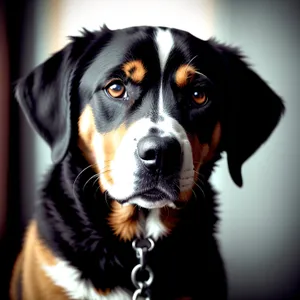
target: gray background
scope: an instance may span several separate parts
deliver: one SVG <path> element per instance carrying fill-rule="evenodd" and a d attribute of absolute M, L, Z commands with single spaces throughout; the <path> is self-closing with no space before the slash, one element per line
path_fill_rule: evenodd
<path fill-rule="evenodd" d="M 291 299 L 296 296 L 296 291 L 299 287 L 300 263 L 299 223 L 300 203 L 299 199 L 300 185 L 299 124 L 300 102 L 299 94 L 300 50 L 300 23 L 299 4 L 295 1 L 262 1 L 218 1 L 216 16 L 216 33 L 219 39 L 240 47 L 248 57 L 253 67 L 285 101 L 286 112 L 280 124 L 271 137 L 243 167 L 244 188 L 240 189 L 235 186 L 229 177 L 225 160 L 223 160 L 213 178 L 220 192 L 222 218 L 219 235 L 224 258 L 226 263 L 230 286 L 230 299 L 258 299 Z M 255 87 L 252 88 L 254 104 L 259 108 L 259 103 L 255 103 Z"/>

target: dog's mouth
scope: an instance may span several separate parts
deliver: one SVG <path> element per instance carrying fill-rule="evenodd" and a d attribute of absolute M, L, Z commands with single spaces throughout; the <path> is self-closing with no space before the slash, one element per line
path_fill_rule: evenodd
<path fill-rule="evenodd" d="M 125 199 L 116 199 L 120 204 L 125 205 L 132 204 L 141 207 L 149 209 L 164 207 L 164 206 L 175 207 L 174 203 L 178 197 L 177 193 L 171 193 L 166 190 L 159 188 L 155 187 L 157 188 L 152 188 L 141 191 L 136 192 L 129 197 Z"/>

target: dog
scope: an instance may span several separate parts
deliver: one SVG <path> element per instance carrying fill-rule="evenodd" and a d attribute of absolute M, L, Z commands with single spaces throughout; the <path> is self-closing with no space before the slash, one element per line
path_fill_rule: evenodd
<path fill-rule="evenodd" d="M 239 49 L 221 43 L 213 39 L 204 41 L 184 31 L 172 28 L 143 26 L 112 30 L 104 26 L 98 31 L 83 31 L 80 37 L 72 37 L 70 43 L 18 82 L 16 88 L 16 97 L 29 122 L 50 146 L 53 165 L 44 180 L 35 209 L 35 213 L 27 229 L 22 250 L 18 257 L 13 270 L 10 293 L 12 299 L 38 300 L 57 299 L 90 299 L 94 300 L 115 299 L 175 299 L 179 300 L 202 299 L 227 299 L 226 273 L 215 236 L 217 228 L 217 195 L 208 180 L 218 160 L 225 152 L 231 177 L 239 188 L 243 184 L 241 170 L 243 163 L 268 139 L 284 112 L 283 100 L 249 67 Z"/>

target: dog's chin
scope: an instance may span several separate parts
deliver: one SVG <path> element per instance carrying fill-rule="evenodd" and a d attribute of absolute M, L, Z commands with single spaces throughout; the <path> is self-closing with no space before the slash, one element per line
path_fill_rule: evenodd
<path fill-rule="evenodd" d="M 175 208 L 175 205 L 173 201 L 166 199 L 159 200 L 153 201 L 146 199 L 142 197 L 137 197 L 127 201 L 131 204 L 138 205 L 136 206 L 142 207 L 148 209 L 161 208 L 166 206 Z"/>
<path fill-rule="evenodd" d="M 170 192 L 168 189 L 160 187 L 156 188 L 151 188 L 138 191 L 135 191 L 132 195 L 122 199 L 114 196 L 113 194 L 109 193 L 110 197 L 120 203 L 122 206 L 131 205 L 147 209 L 154 209 L 158 208 L 167 207 L 176 208 L 175 202 L 178 198 L 178 194 L 173 191 Z"/>
<path fill-rule="evenodd" d="M 133 205 L 147 209 L 152 209 L 166 207 L 176 208 L 176 207 L 173 201 L 168 199 L 164 199 L 158 200 L 153 201 L 146 198 L 139 196 L 141 197 L 134 197 L 127 201 L 117 201 L 124 206 L 129 205 Z"/>

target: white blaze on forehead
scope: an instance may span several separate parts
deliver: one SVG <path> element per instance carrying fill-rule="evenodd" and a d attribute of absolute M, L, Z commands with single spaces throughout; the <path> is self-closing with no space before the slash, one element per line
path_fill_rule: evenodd
<path fill-rule="evenodd" d="M 166 29 L 166 30 L 161 29 L 157 29 L 156 37 L 156 41 L 158 52 L 161 70 L 161 79 L 163 75 L 163 74 L 166 64 L 171 52 L 174 45 L 174 42 L 173 37 L 170 31 L 171 30 Z M 162 115 L 163 112 L 163 100 L 162 83 L 162 79 L 161 81 L 159 95 L 159 110 Z"/>
<path fill-rule="evenodd" d="M 156 36 L 156 41 L 159 57 L 161 69 L 162 73 L 164 69 L 168 58 L 172 49 L 174 45 L 174 42 L 173 37 L 170 31 L 171 30 L 166 29 L 166 30 L 161 29 L 157 29 Z"/>

